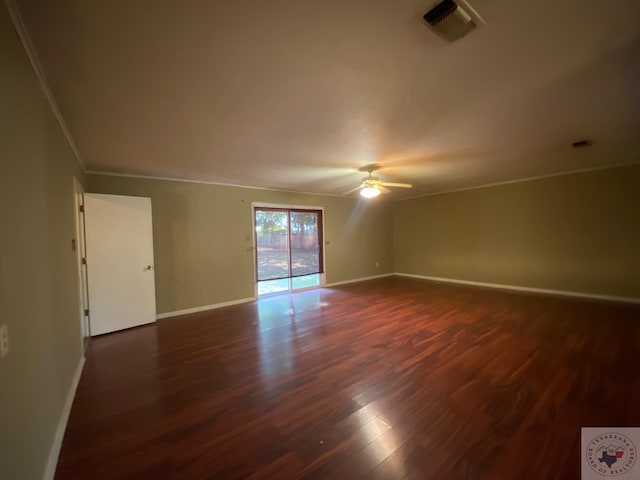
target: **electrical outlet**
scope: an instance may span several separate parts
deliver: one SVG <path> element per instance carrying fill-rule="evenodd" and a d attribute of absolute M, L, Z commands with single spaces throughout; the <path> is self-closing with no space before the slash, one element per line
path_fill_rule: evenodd
<path fill-rule="evenodd" d="M 4 324 L 0 326 L 0 357 L 4 357 L 8 355 L 9 351 L 9 343 L 8 324 Z"/>

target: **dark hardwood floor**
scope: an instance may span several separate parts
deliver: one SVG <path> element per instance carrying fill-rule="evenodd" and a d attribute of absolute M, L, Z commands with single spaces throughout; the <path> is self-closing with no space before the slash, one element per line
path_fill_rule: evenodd
<path fill-rule="evenodd" d="M 160 321 L 156 324 L 93 339 L 87 352 L 87 360 L 74 403 L 57 470 L 57 479 L 323 479 L 578 479 L 580 475 L 580 426 L 640 426 L 640 306 L 583 301 L 440 284 L 403 278 L 386 279 L 265 299 L 254 303 Z"/>

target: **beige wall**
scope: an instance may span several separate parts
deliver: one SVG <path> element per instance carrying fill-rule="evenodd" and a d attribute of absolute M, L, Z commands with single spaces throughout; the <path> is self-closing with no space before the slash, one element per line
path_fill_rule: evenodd
<path fill-rule="evenodd" d="M 327 283 L 336 282 L 392 272 L 392 238 L 390 205 L 379 199 L 373 202 L 361 201 L 357 199 L 192 183 L 89 174 L 87 178 L 89 192 L 151 197 L 153 214 L 157 312 L 162 313 L 215 304 L 254 296 L 254 255 L 252 251 L 252 202 L 307 206 L 321 206 L 325 208 L 325 244 Z"/>
<path fill-rule="evenodd" d="M 491 283 L 640 298 L 640 165 L 635 165 L 437 195 L 428 196 L 395 202 L 393 206 L 394 234 L 394 258 L 396 272 Z"/>
<path fill-rule="evenodd" d="M 2 230 L 0 238 L 0 303 L 2 314 L 0 323 L 8 323 L 10 335 L 10 355 L 0 360 L 0 477 L 9 480 L 41 479 L 63 405 L 81 354 L 80 326 L 75 254 L 70 250 L 74 229 L 73 216 L 73 175 L 81 179 L 82 174 L 50 109 L 11 22 L 4 1 L 0 7 L 0 203 Z"/>

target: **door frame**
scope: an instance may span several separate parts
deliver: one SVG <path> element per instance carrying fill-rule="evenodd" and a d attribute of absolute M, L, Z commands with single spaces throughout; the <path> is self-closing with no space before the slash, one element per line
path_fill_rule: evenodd
<path fill-rule="evenodd" d="M 255 220 L 255 208 L 262 208 L 286 209 L 299 210 L 317 210 L 321 211 L 321 224 L 322 232 L 321 236 L 323 244 L 319 247 L 322 249 L 322 273 L 320 273 L 320 281 L 318 286 L 301 289 L 296 289 L 295 292 L 305 291 L 317 288 L 323 288 L 326 284 L 326 246 L 328 243 L 326 239 L 325 218 L 325 207 L 321 206 L 280 204 L 259 202 L 251 202 L 251 211 L 252 233 L 253 245 L 251 249 L 253 269 L 253 275 L 252 279 L 254 287 L 254 298 L 258 299 L 257 264 L 257 240 Z M 292 293 L 290 289 L 288 293 Z"/>
<path fill-rule="evenodd" d="M 74 235 L 74 245 L 76 256 L 78 284 L 80 325 L 81 338 L 80 338 L 82 350 L 84 352 L 90 340 L 91 334 L 90 309 L 90 303 L 88 285 L 88 257 L 86 245 L 86 233 L 84 205 L 84 198 L 85 192 L 84 188 L 77 178 L 73 177 Z M 83 280 L 83 251 L 85 262 L 85 276 Z M 86 301 L 86 308 L 83 302 L 83 297 Z M 85 309 L 90 312 L 85 315 Z"/>

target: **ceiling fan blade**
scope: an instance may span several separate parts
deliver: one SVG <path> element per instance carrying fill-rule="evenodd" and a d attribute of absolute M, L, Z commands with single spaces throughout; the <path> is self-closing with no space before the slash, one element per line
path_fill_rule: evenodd
<path fill-rule="evenodd" d="M 404 183 L 384 182 L 379 182 L 379 185 L 390 187 L 405 188 L 411 188 L 414 187 L 410 184 Z"/>
<path fill-rule="evenodd" d="M 343 193 L 343 195 L 348 195 L 364 187 L 363 186 L 362 184 L 356 187 L 349 190 Z"/>

